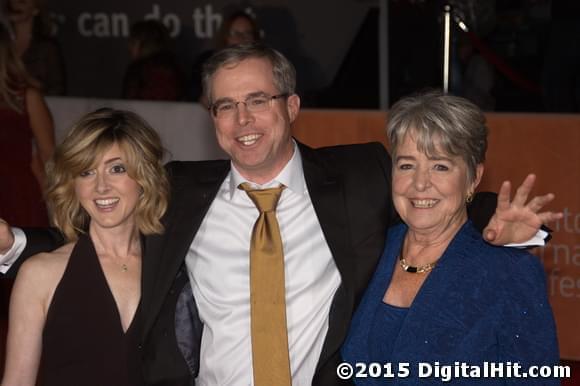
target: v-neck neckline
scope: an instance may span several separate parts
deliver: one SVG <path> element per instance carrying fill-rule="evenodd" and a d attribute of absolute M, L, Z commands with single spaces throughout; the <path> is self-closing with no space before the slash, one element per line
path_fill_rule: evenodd
<path fill-rule="evenodd" d="M 96 265 L 98 266 L 98 270 L 107 290 L 109 300 L 113 305 L 114 311 L 116 315 L 117 324 L 123 336 L 127 336 L 136 322 L 136 319 L 141 307 L 141 299 L 139 299 L 139 303 L 132 316 L 131 320 L 128 325 L 126 330 L 123 329 L 123 325 L 119 309 L 119 306 L 116 301 L 113 293 L 102 266 L 101 262 L 94 246 L 91 236 L 87 234 L 83 236 L 85 238 L 89 248 L 90 248 L 89 252 L 93 254 L 93 255 L 96 260 Z"/>

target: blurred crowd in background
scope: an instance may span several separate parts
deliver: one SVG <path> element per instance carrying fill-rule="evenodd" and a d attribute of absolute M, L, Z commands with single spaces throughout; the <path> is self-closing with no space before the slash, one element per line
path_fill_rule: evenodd
<path fill-rule="evenodd" d="M 441 51 L 441 12 L 443 4 L 451 4 L 453 12 L 451 66 L 451 92 L 468 98 L 488 111 L 580 112 L 580 3 L 574 0 L 498 0 L 462 1 L 391 0 L 388 4 L 388 42 L 389 106 L 404 95 L 427 88 L 442 87 Z M 276 47 L 272 32 L 272 22 L 261 18 L 260 7 L 243 2 L 244 7 L 233 5 L 225 10 L 218 32 L 203 44 L 189 50 L 177 45 L 168 28 L 160 20 L 144 20 L 133 23 L 126 41 L 126 52 L 110 54 L 128 56 L 123 79 L 102 79 L 117 84 L 107 97 L 116 98 L 204 102 L 199 79 L 202 62 L 215 50 L 230 44 L 260 40 Z M 379 108 L 379 2 L 370 2 L 367 13 L 349 47 L 333 75 L 323 74 L 320 65 L 311 57 L 302 54 L 303 66 L 298 59 L 298 90 L 306 107 Z M 67 80 L 79 78 L 66 73 L 83 71 L 66 63 L 73 53 L 63 52 L 62 33 L 56 35 L 49 0 L 5 0 L 3 19 L 11 32 L 14 43 L 31 76 L 41 82 L 45 95 L 93 96 L 89 90 L 75 92 L 76 87 L 67 87 Z M 316 39 L 316 36 L 302 36 L 303 39 Z"/>

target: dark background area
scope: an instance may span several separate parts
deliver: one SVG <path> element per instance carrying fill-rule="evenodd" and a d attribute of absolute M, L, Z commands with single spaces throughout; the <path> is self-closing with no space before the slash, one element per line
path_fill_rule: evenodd
<path fill-rule="evenodd" d="M 105 0 L 98 2 L 78 2 L 70 0 L 48 1 L 58 40 L 63 48 L 67 77 L 67 96 L 119 98 L 123 74 L 129 62 L 126 33 L 109 25 L 109 35 L 98 37 L 81 34 L 79 24 L 82 15 L 89 14 L 92 18 L 83 28 L 94 28 L 97 13 L 123 15 L 127 18 L 125 26 L 154 14 L 171 27 L 176 27 L 171 21 L 180 20 L 179 32 L 171 41 L 185 75 L 190 75 L 192 63 L 198 55 L 212 45 L 209 29 L 217 29 L 216 15 L 240 8 L 250 9 L 262 29 L 265 42 L 280 50 L 294 62 L 298 72 L 298 91 L 305 107 L 380 109 L 379 49 L 388 49 L 389 105 L 405 95 L 428 88 L 440 88 L 442 84 L 442 0 L 321 0 L 316 2 L 240 1 L 194 1 L 186 3 L 177 0 L 132 2 Z M 487 71 L 489 76 L 485 98 L 490 102 L 479 105 L 486 110 L 499 111 L 555 112 L 580 112 L 580 0 L 448 0 L 454 7 L 453 15 L 467 24 L 472 35 L 468 36 L 453 23 L 451 92 L 469 97 L 466 91 L 469 62 L 459 54 L 466 41 L 473 46 L 471 55 L 477 57 L 478 71 Z M 388 47 L 379 47 L 380 11 L 382 1 L 388 1 Z M 195 25 L 195 12 L 207 18 Z M 484 79 L 475 71 L 475 81 Z M 473 45 L 472 39 L 477 39 L 479 45 Z"/>
<path fill-rule="evenodd" d="M 486 110 L 544 112 L 580 112 L 580 2 L 573 0 L 507 0 L 497 1 L 455 1 L 454 15 L 459 15 L 482 45 L 481 50 L 474 48 L 474 52 L 488 65 L 493 74 L 493 84 L 489 92 L 494 101 L 493 109 L 482 105 Z M 389 103 L 393 103 L 402 96 L 428 88 L 442 88 L 442 1 L 404 1 L 390 0 L 388 13 L 389 48 Z M 378 8 L 371 8 L 368 12 L 331 86 L 321 92 L 315 105 L 327 107 L 379 108 L 378 71 Z M 461 94 L 461 72 L 465 64 L 458 58 L 460 42 L 470 38 L 453 22 L 451 91 Z"/>

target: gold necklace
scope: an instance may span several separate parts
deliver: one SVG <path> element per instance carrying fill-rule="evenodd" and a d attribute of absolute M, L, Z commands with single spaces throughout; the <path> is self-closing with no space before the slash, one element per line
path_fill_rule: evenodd
<path fill-rule="evenodd" d="M 114 260 L 113 259 L 113 263 L 117 266 L 119 267 L 122 272 L 127 272 L 129 271 L 129 267 L 128 263 L 119 262 Z"/>
<path fill-rule="evenodd" d="M 400 253 L 399 259 L 399 263 L 401 267 L 405 272 L 412 273 L 426 273 L 431 271 L 436 265 L 438 261 L 437 259 L 435 262 L 430 263 L 420 266 L 413 266 L 407 263 L 406 259 Z"/>

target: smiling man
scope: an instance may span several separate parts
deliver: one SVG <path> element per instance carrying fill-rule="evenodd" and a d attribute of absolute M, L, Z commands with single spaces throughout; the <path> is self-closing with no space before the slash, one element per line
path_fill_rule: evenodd
<path fill-rule="evenodd" d="M 221 147 L 230 157 L 237 170 L 241 175 L 255 183 L 266 183 L 273 179 L 286 165 L 293 155 L 294 147 L 291 137 L 290 125 L 295 119 L 299 111 L 300 99 L 294 92 L 291 84 L 276 85 L 271 62 L 264 58 L 249 58 L 236 64 L 224 65 L 212 75 L 208 98 L 213 101 L 211 108 L 213 115 L 217 138 Z M 282 92 L 279 87 L 286 89 Z"/>
<path fill-rule="evenodd" d="M 387 227 L 397 219 L 391 201 L 391 161 L 384 147 L 379 143 L 312 149 L 294 140 L 291 135 L 291 125 L 299 113 L 300 99 L 295 93 L 295 71 L 291 63 L 280 53 L 264 45 L 253 44 L 230 47 L 216 53 L 205 64 L 203 81 L 219 144 L 231 157 L 231 161 L 173 162 L 168 165 L 172 186 L 170 206 L 164 220 L 166 230 L 164 236 L 145 238 L 142 305 L 143 317 L 142 352 L 145 378 L 150 385 L 190 385 L 193 377 L 196 385 L 345 385 L 336 375 L 337 365 L 341 362 L 339 350 L 347 332 L 350 320 L 382 251 Z M 494 217 L 492 230 L 497 242 L 516 241 L 521 236 L 532 237 L 521 228 L 553 219 L 549 213 L 536 214 L 553 196 L 539 197 L 524 205 L 533 181 L 528 178 L 511 205 L 506 190 L 499 194 L 503 204 Z M 476 224 L 486 224 L 495 208 L 480 197 L 473 202 L 480 215 L 473 218 Z M 0 223 L 0 252 L 13 243 L 4 241 Z"/>

